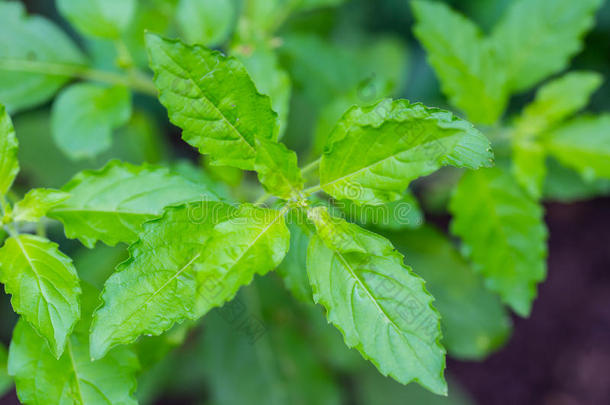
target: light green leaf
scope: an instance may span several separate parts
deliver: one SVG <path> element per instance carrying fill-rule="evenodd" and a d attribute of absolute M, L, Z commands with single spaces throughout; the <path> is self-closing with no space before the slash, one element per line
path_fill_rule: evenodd
<path fill-rule="evenodd" d="M 145 224 L 137 242 L 129 247 L 130 258 L 118 266 L 116 272 L 106 281 L 102 296 L 104 305 L 94 313 L 91 332 L 91 356 L 96 359 L 102 358 L 109 349 L 119 344 L 126 344 L 134 341 L 141 335 L 158 335 L 169 329 L 177 322 L 181 322 L 187 319 L 197 319 L 203 314 L 197 311 L 198 287 L 195 262 L 201 261 L 204 246 L 209 238 L 215 224 L 230 218 L 236 210 L 227 204 L 219 202 L 201 201 L 167 209 L 162 217 Z"/>
<path fill-rule="evenodd" d="M 6 348 L 4 344 L 0 344 L 0 398 L 2 397 L 9 391 L 13 384 L 12 378 L 8 375 L 7 364 L 7 358 L 8 356 Z"/>
<path fill-rule="evenodd" d="M 23 319 L 18 322 L 14 331 L 9 353 L 9 373 L 15 377 L 18 397 L 23 404 L 34 405 L 60 404 L 65 405 L 137 405 L 134 395 L 136 385 L 135 375 L 139 368 L 137 356 L 132 349 L 118 348 L 112 351 L 103 360 L 93 361 L 89 358 L 88 329 L 91 318 L 91 313 L 97 304 L 97 290 L 84 284 L 83 307 L 83 318 L 77 325 L 74 332 L 70 337 L 64 353 L 59 359 L 55 358 L 32 328 Z"/>
<path fill-rule="evenodd" d="M 328 319 L 343 333 L 347 347 L 356 347 L 365 358 L 371 360 L 382 374 L 390 376 L 404 385 L 414 380 L 436 394 L 446 394 L 447 387 L 443 377 L 445 362 L 445 351 L 439 342 L 441 337 L 439 313 L 432 307 L 433 297 L 424 289 L 424 281 L 403 264 L 403 258 L 385 238 L 343 221 L 331 218 L 323 207 L 310 209 L 308 216 L 316 224 L 317 235 L 311 239 L 307 259 L 307 269 L 314 294 L 314 300 L 326 307 Z"/>
<path fill-rule="evenodd" d="M 238 59 L 243 63 L 255 84 L 259 92 L 270 97 L 273 110 L 278 113 L 279 125 L 279 133 L 278 138 L 282 137 L 285 131 L 288 118 L 292 85 L 290 77 L 286 71 L 280 66 L 277 54 L 268 44 L 263 42 L 257 43 L 242 45 L 234 48 L 233 52 Z"/>
<path fill-rule="evenodd" d="M 526 190 L 529 195 L 535 199 L 541 199 L 544 182 L 546 175 L 546 152 L 543 146 L 539 142 L 525 139 L 518 142 L 513 145 L 512 156 L 512 171 L 518 183 Z"/>
<path fill-rule="evenodd" d="M 19 171 L 19 164 L 17 155 L 18 149 L 18 143 L 13 126 L 12 122 L 4 106 L 0 103 L 0 196 L 3 196 L 11 187 L 15 178 Z M 2 7 L 2 4 L 0 4 L 0 11 Z"/>
<path fill-rule="evenodd" d="M 582 49 L 582 40 L 585 33 L 594 25 L 594 14 L 604 0 L 583 0 L 576 2 L 569 0 L 518 0 L 514 1 L 491 35 L 502 70 L 506 72 L 510 90 L 520 92 L 528 89 L 547 77 L 566 68 L 571 58 Z"/>
<path fill-rule="evenodd" d="M 348 200 L 337 201 L 335 204 L 342 210 L 348 220 L 365 226 L 379 229 L 394 230 L 418 228 L 424 221 L 424 215 L 415 196 L 411 193 L 407 191 L 401 199 L 382 205 L 358 205 Z"/>
<path fill-rule="evenodd" d="M 543 210 L 516 182 L 511 175 L 499 169 L 487 169 L 464 173 L 450 202 L 450 211 L 454 217 L 451 227 L 453 233 L 463 239 L 463 251 L 473 262 L 477 271 L 484 277 L 486 286 L 499 294 L 505 303 L 521 316 L 528 316 L 536 293 L 536 285 L 546 277 L 546 243 L 547 232 L 543 219 Z"/>
<path fill-rule="evenodd" d="M 60 13 L 80 31 L 85 34 L 91 36 L 112 39 L 118 38 L 122 32 L 126 29 L 131 19 L 137 4 L 136 0 L 57 0 L 57 7 Z"/>
<path fill-rule="evenodd" d="M 598 116 L 588 116 L 576 118 L 546 135 L 544 139 L 546 148 L 550 154 L 563 164 L 578 171 L 585 179 L 592 180 L 598 177 L 610 178 L 610 114 L 605 114 Z"/>
<path fill-rule="evenodd" d="M 487 124 L 494 124 L 504 111 L 508 97 L 505 84 L 505 76 L 501 65 L 497 62 L 492 44 L 485 38 L 479 28 L 471 21 L 454 11 L 448 5 L 438 2 L 417 1 L 411 2 L 417 22 L 414 29 L 415 34 L 426 49 L 430 63 L 439 77 L 443 91 L 454 105 L 464 111 L 470 120 Z"/>
<path fill-rule="evenodd" d="M 36 106 L 49 100 L 62 85 L 69 79 L 65 76 L 54 74 L 57 70 L 57 64 L 81 65 L 85 62 L 82 54 L 69 38 L 51 22 L 44 18 L 37 16 L 27 17 L 22 3 L 16 2 L 0 2 L 0 101 L 12 112 Z"/>
<path fill-rule="evenodd" d="M 516 129 L 518 137 L 537 135 L 557 124 L 582 109 L 587 105 L 592 94 L 602 83 L 603 77 L 598 73 L 582 71 L 569 73 L 544 85 L 538 90 L 535 100 L 525 108 L 522 114 L 517 120 Z"/>
<path fill-rule="evenodd" d="M 213 164 L 232 166 L 253 171 L 255 154 L 254 138 L 276 140 L 278 131 L 277 114 L 272 110 L 269 98 L 258 93 L 244 66 L 236 59 L 200 46 L 188 46 L 178 41 L 167 40 L 152 34 L 146 36 L 151 68 L 155 71 L 155 83 L 160 93 L 160 101 L 167 108 L 171 122 L 183 129 L 183 139 L 204 154 L 209 154 Z"/>
<path fill-rule="evenodd" d="M 231 299 L 242 285 L 248 284 L 256 273 L 264 274 L 279 264 L 288 248 L 289 234 L 285 226 L 281 212 L 246 206 L 242 206 L 236 211 L 226 204 L 206 202 L 167 210 L 166 216 L 147 225 L 139 241 L 131 247 L 131 260 L 122 264 L 118 270 L 107 282 L 102 297 L 105 303 L 95 314 L 91 338 L 91 354 L 93 358 L 101 358 L 112 346 L 132 342 L 142 334 L 157 335 L 168 329 L 176 322 L 201 317 L 211 309 Z M 147 277 L 147 283 L 142 283 L 143 277 Z M 151 264 L 156 271 L 150 271 Z"/>
<path fill-rule="evenodd" d="M 61 191 L 50 189 L 32 189 L 26 194 L 22 200 L 16 203 L 12 215 L 13 221 L 23 221 L 36 222 L 42 218 L 53 207 L 69 198 L 70 194 Z"/>
<path fill-rule="evenodd" d="M 406 100 L 385 100 L 368 107 L 354 107 L 346 112 L 329 138 L 320 165 L 320 181 L 322 189 L 337 199 L 349 199 L 359 204 L 377 205 L 400 199 L 411 180 L 427 175 L 447 165 L 474 169 L 492 164 L 493 156 L 488 139 L 469 123 L 456 117 L 448 111 L 426 107 L 421 104 L 411 104 Z"/>
<path fill-rule="evenodd" d="M 58 358 L 64 350 L 66 340 L 80 316 L 79 296 L 81 292 L 78 276 L 70 258 L 58 250 L 58 245 L 38 236 L 24 234 L 8 238 L 0 251 L 0 280 L 5 286 L 6 292 L 12 295 L 11 302 L 13 309 L 32 325 L 40 335 L 44 337 L 54 355 Z"/>
<path fill-rule="evenodd" d="M 510 333 L 511 325 L 510 319 L 498 297 L 484 287 L 483 281 L 466 262 L 447 238 L 432 226 L 425 226 L 417 230 L 388 233 L 387 237 L 394 242 L 399 251 L 405 255 L 406 260 L 426 281 L 426 287 L 435 298 L 435 306 L 441 314 L 441 324 L 443 331 L 443 343 L 451 356 L 462 359 L 481 360 L 505 343 Z"/>
<path fill-rule="evenodd" d="M 268 193 L 287 200 L 297 196 L 303 188 L 304 182 L 298 165 L 296 152 L 288 149 L 284 144 L 269 140 L 256 138 L 256 145 L 257 153 L 255 163 L 255 168 L 258 173 L 259 180 Z"/>
<path fill-rule="evenodd" d="M 131 116 L 131 93 L 126 87 L 105 87 L 89 83 L 80 83 L 72 85 L 61 92 L 54 102 L 52 112 L 52 134 L 57 145 L 66 155 L 75 160 L 80 159 L 91 158 L 108 149 L 112 142 L 112 131 L 126 124 Z"/>
<path fill-rule="evenodd" d="M 226 40 L 232 28 L 236 11 L 236 6 L 234 0 L 180 0 L 176 12 L 176 17 L 179 28 L 187 42 L 194 44 L 199 44 L 212 47 L 220 44 Z"/>
<path fill-rule="evenodd" d="M 112 160 L 103 169 L 96 171 L 84 171 L 78 174 L 61 189 L 72 196 L 49 211 L 49 217 L 60 220 L 64 225 L 67 238 L 78 238 L 85 246 L 92 248 L 98 239 L 111 247 L 121 242 L 134 243 L 143 223 L 161 215 L 164 207 L 188 201 L 199 200 L 218 200 L 217 196 L 206 185 L 194 183 L 165 169 L 147 165 L 137 166 Z"/>
<path fill-rule="evenodd" d="M 239 287 L 250 283 L 255 274 L 263 275 L 274 269 L 281 263 L 289 248 L 290 241 L 290 234 L 284 219 L 285 211 L 260 208 L 249 204 L 242 204 L 234 217 L 215 226 L 210 239 L 203 250 L 201 263 L 197 263 L 197 275 L 202 297 L 206 301 L 201 313 L 209 311 L 213 307 L 218 306 L 234 297 Z"/>

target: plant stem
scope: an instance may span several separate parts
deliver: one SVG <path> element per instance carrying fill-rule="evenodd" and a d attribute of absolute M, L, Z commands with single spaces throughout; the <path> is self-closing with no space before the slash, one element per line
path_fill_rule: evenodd
<path fill-rule="evenodd" d="M 270 194 L 265 192 L 264 194 L 260 196 L 257 200 L 254 201 L 254 205 L 258 205 L 263 203 L 272 196 Z"/>
<path fill-rule="evenodd" d="M 46 228 L 44 223 L 42 220 L 36 223 L 36 235 L 40 236 L 41 237 L 45 237 L 46 239 Z"/>
<path fill-rule="evenodd" d="M 309 196 L 318 192 L 322 190 L 322 186 L 319 184 L 317 185 L 303 190 L 303 194 L 306 196 Z"/>
<path fill-rule="evenodd" d="M 0 59 L 0 70 L 34 73 L 49 75 L 72 77 L 129 87 L 136 91 L 153 96 L 157 97 L 157 91 L 152 81 L 138 72 L 138 74 L 125 75 L 120 73 L 113 72 L 95 69 L 84 65 L 68 64 L 23 60 L 14 60 Z"/>
<path fill-rule="evenodd" d="M 301 169 L 301 175 L 304 177 L 310 172 L 314 170 L 319 166 L 321 159 L 322 158 L 318 158 L 318 159 L 308 164 Z"/>
<path fill-rule="evenodd" d="M 10 237 L 15 238 L 19 236 L 19 232 L 17 228 L 13 225 L 15 224 L 6 224 L 4 227 Z"/>

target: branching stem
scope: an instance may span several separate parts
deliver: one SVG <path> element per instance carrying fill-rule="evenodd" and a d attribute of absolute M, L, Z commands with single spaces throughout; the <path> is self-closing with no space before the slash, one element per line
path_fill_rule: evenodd
<path fill-rule="evenodd" d="M 137 71 L 127 75 L 119 73 L 95 69 L 84 65 L 55 63 L 27 60 L 14 60 L 0 59 L 0 70 L 34 73 L 77 78 L 88 80 L 101 82 L 109 84 L 126 86 L 141 93 L 157 97 L 157 91 L 151 79 Z"/>

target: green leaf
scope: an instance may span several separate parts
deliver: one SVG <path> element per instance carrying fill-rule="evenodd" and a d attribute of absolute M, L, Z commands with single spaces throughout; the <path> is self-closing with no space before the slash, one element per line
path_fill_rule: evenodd
<path fill-rule="evenodd" d="M 236 11 L 236 6 L 234 0 L 180 0 L 176 12 L 176 17 L 179 28 L 187 42 L 210 46 L 217 46 L 226 40 L 229 35 L 232 28 Z"/>
<path fill-rule="evenodd" d="M 234 48 L 233 52 L 238 59 L 243 63 L 255 84 L 259 92 L 270 97 L 273 110 L 278 113 L 279 127 L 278 139 L 282 137 L 286 129 L 288 118 L 292 85 L 290 77 L 286 71 L 280 66 L 277 54 L 267 43 L 261 42 L 257 42 L 252 44 L 242 45 Z"/>
<path fill-rule="evenodd" d="M 189 46 L 174 40 L 168 40 L 148 33 L 146 37 L 151 67 L 155 73 L 155 84 L 159 90 L 161 103 L 167 108 L 171 122 L 183 129 L 183 139 L 204 154 L 209 154 L 213 164 L 232 166 L 247 170 L 253 170 L 256 153 L 255 146 L 255 138 L 276 140 L 278 131 L 277 114 L 272 110 L 269 98 L 258 93 L 244 66 L 236 59 L 200 46 Z"/>
<path fill-rule="evenodd" d="M 432 226 L 425 226 L 419 229 L 385 234 L 406 257 L 406 261 L 416 269 L 419 275 L 426 280 L 426 287 L 435 298 L 435 306 L 441 314 L 441 324 L 443 332 L 443 343 L 451 356 L 462 359 L 481 360 L 505 343 L 510 333 L 511 321 L 499 298 L 484 287 L 483 281 L 468 264 L 447 238 Z"/>
<path fill-rule="evenodd" d="M 257 34 L 266 37 L 271 36 L 291 14 L 299 12 L 310 11 L 317 8 L 336 6 L 346 1 L 344 0 L 250 0 L 245 3 L 244 12 L 244 16 L 247 21 L 246 27 L 254 29 Z"/>
<path fill-rule="evenodd" d="M 349 199 L 359 204 L 378 205 L 400 199 L 411 180 L 427 175 L 447 165 L 474 169 L 492 164 L 493 156 L 488 139 L 469 123 L 444 110 L 426 107 L 419 103 L 411 104 L 406 100 L 385 100 L 368 107 L 354 107 L 346 112 L 329 138 L 320 165 L 320 182 L 323 190 L 337 199 Z"/>
<path fill-rule="evenodd" d="M 112 160 L 103 169 L 96 171 L 84 171 L 78 174 L 61 189 L 72 196 L 49 211 L 49 217 L 60 220 L 64 225 L 67 238 L 78 238 L 85 246 L 92 248 L 97 240 L 113 246 L 120 242 L 131 243 L 135 241 L 143 223 L 161 215 L 163 207 L 193 200 L 218 200 L 217 196 L 206 185 L 194 183 L 165 169 L 147 165 L 137 166 Z"/>
<path fill-rule="evenodd" d="M 415 34 L 426 49 L 430 63 L 434 68 L 440 80 L 443 92 L 447 95 L 451 103 L 465 112 L 469 119 L 486 124 L 494 124 L 505 110 L 508 97 L 505 84 L 505 77 L 502 67 L 497 61 L 492 44 L 485 38 L 479 28 L 472 22 L 443 3 L 416 0 L 411 3 L 417 22 L 414 29 Z"/>
<path fill-rule="evenodd" d="M 84 57 L 68 36 L 47 19 L 37 16 L 27 17 L 23 5 L 18 2 L 0 2 L 0 101 L 12 112 L 36 106 L 49 100 L 62 85 L 69 79 L 65 76 L 57 75 L 58 64 L 80 65 L 85 63 Z"/>
<path fill-rule="evenodd" d="M 168 210 L 166 216 L 147 225 L 139 241 L 131 247 L 131 259 L 120 266 L 117 272 L 107 281 L 102 297 L 105 303 L 95 314 L 91 338 L 91 354 L 93 358 L 101 358 L 112 346 L 132 342 L 142 334 L 157 335 L 168 329 L 176 322 L 201 317 L 211 309 L 231 299 L 242 285 L 248 284 L 256 273 L 264 274 L 278 265 L 288 248 L 289 234 L 285 226 L 282 212 L 257 208 L 250 206 L 242 206 L 236 211 L 226 204 L 206 202 Z M 156 271 L 149 271 L 152 262 Z M 141 283 L 145 276 L 148 282 Z"/>
<path fill-rule="evenodd" d="M 319 156 L 322 152 L 328 136 L 342 115 L 353 105 L 364 104 L 368 105 L 397 94 L 404 89 L 409 70 L 407 44 L 399 38 L 388 36 L 380 36 L 356 46 L 341 43 L 337 44 L 321 39 L 314 42 L 315 46 L 310 49 L 298 50 L 297 55 L 303 53 L 301 57 L 306 60 L 295 60 L 295 68 L 297 72 L 304 66 L 310 64 L 310 68 L 304 72 L 300 85 L 306 93 L 311 88 L 320 85 L 324 86 L 324 82 L 317 83 L 319 75 L 331 72 L 338 72 L 340 77 L 346 80 L 345 87 L 336 89 L 340 94 L 333 94 L 321 99 L 314 100 L 314 104 L 319 105 L 321 101 L 327 103 L 320 108 L 317 119 L 311 156 Z M 350 57 L 342 58 L 337 58 L 336 54 L 341 54 L 347 50 Z M 352 75 L 352 71 L 356 71 L 356 75 Z M 326 87 L 326 91 L 332 90 Z M 315 60 L 315 64 L 310 63 Z"/>
<path fill-rule="evenodd" d="M 253 344 L 236 326 L 222 318 L 223 308 L 206 321 L 208 328 L 204 333 L 199 349 L 196 354 L 197 363 L 202 363 L 202 371 L 210 387 L 210 405 L 231 405 L 254 404 L 276 405 L 295 404 L 338 405 L 342 403 L 340 386 L 336 379 L 319 359 L 309 339 L 292 323 L 286 325 L 285 321 L 274 323 L 270 316 L 260 320 L 269 326 L 269 330 Z M 259 320 L 256 315 L 248 314 L 252 322 Z M 247 305 L 249 313 L 254 309 Z M 242 305 L 249 303 L 244 299 Z"/>
<path fill-rule="evenodd" d="M 353 104 L 370 104 L 391 95 L 402 86 L 407 68 L 407 54 L 405 50 L 407 45 L 397 38 L 388 36 L 380 36 L 355 44 L 349 42 L 331 41 L 318 35 L 290 33 L 283 37 L 283 43 L 279 50 L 282 56 L 282 60 L 287 66 L 296 84 L 315 105 L 322 103 L 335 103 L 339 99 L 347 99 L 342 103 L 343 107 L 329 124 L 333 126 L 344 111 Z"/>
<path fill-rule="evenodd" d="M 535 199 L 541 199 L 544 182 L 546 175 L 546 152 L 543 145 L 536 141 L 528 140 L 521 140 L 513 145 L 512 152 L 512 171 L 518 183 L 526 190 L 529 195 Z"/>
<path fill-rule="evenodd" d="M 492 32 L 491 39 L 495 45 L 498 58 L 503 71 L 507 72 L 508 84 L 511 90 L 519 92 L 526 90 L 545 78 L 566 68 L 571 58 L 582 49 L 582 40 L 585 33 L 594 25 L 594 14 L 604 0 L 584 0 L 576 2 L 569 0 L 516 0 L 511 6 Z"/>
<path fill-rule="evenodd" d="M 202 296 L 207 303 L 204 308 L 205 312 L 214 307 L 218 306 L 234 297 L 239 287 L 243 285 L 249 284 L 255 274 L 263 275 L 277 267 L 283 260 L 289 248 L 290 240 L 290 234 L 284 219 L 285 210 L 276 210 L 260 208 L 249 204 L 242 204 L 234 217 L 215 226 L 210 239 L 202 253 L 202 262 L 198 265 L 198 280 L 202 288 Z"/>
<path fill-rule="evenodd" d="M 582 71 L 569 73 L 542 86 L 537 92 L 535 100 L 525 108 L 516 123 L 517 136 L 537 135 L 559 123 L 580 110 L 586 106 L 593 92 L 599 88 L 603 80 L 602 76 L 598 73 Z"/>
<path fill-rule="evenodd" d="M 23 319 L 18 322 L 14 331 L 9 353 L 9 373 L 15 377 L 17 393 L 21 402 L 30 405 L 46 405 L 50 404 L 81 405 L 113 404 L 136 405 L 137 402 L 133 396 L 136 386 L 135 375 L 139 368 L 137 357 L 132 349 L 118 348 L 109 353 L 103 360 L 93 361 L 89 358 L 88 335 L 88 328 L 91 318 L 91 313 L 97 304 L 97 290 L 84 284 L 83 319 L 77 325 L 74 332 L 70 337 L 64 353 L 59 359 L 55 358 L 38 335 Z"/>
<path fill-rule="evenodd" d="M 112 39 L 117 39 L 129 24 L 137 4 L 135 0 L 57 0 L 57 7 L 60 13 L 81 32 L 89 36 Z"/>
<path fill-rule="evenodd" d="M 576 118 L 547 134 L 544 139 L 546 150 L 562 164 L 576 170 L 587 180 L 592 180 L 598 177 L 610 178 L 610 114 L 605 114 L 598 116 L 588 116 Z"/>
<path fill-rule="evenodd" d="M 12 215 L 13 221 L 22 221 L 37 222 L 53 207 L 70 197 L 71 196 L 67 193 L 51 189 L 32 189 L 26 194 L 22 200 L 16 203 Z"/>
<path fill-rule="evenodd" d="M 91 356 L 96 359 L 101 358 L 113 346 L 134 342 L 142 334 L 157 335 L 169 329 L 177 322 L 181 322 L 187 319 L 196 319 L 202 315 L 197 307 L 199 285 L 197 281 L 195 261 L 201 261 L 203 247 L 209 238 L 215 224 L 231 217 L 235 210 L 229 205 L 219 202 L 201 201 L 167 209 L 162 217 L 145 224 L 137 242 L 129 247 L 130 258 L 118 266 L 116 272 L 107 280 L 102 294 L 103 306 L 96 311 L 93 318 L 91 333 Z"/>
<path fill-rule="evenodd" d="M 401 199 L 382 205 L 358 205 L 348 200 L 334 202 L 343 212 L 348 220 L 365 226 L 379 229 L 394 230 L 418 228 L 424 221 L 424 215 L 415 196 L 411 193 L 407 191 Z"/>
<path fill-rule="evenodd" d="M 0 196 L 3 196 L 11 187 L 15 178 L 19 171 L 19 164 L 17 155 L 18 149 L 18 143 L 13 126 L 12 122 L 4 106 L 0 103 Z M 2 8 L 2 4 L 0 4 L 0 9 Z"/>
<path fill-rule="evenodd" d="M 382 374 L 390 376 L 403 384 L 415 381 L 436 394 L 446 394 L 447 387 L 443 377 L 445 362 L 445 351 L 439 342 L 441 337 L 439 313 L 432 307 L 433 297 L 424 289 L 424 281 L 403 264 L 403 258 L 385 238 L 343 221 L 331 218 L 323 207 L 310 209 L 308 215 L 315 225 L 318 234 L 311 239 L 307 259 L 307 269 L 314 294 L 314 300 L 326 307 L 328 319 L 343 333 L 347 347 L 356 347 L 365 358 L 371 360 Z"/>
<path fill-rule="evenodd" d="M 134 14 L 129 25 L 122 35 L 122 39 L 127 47 L 137 66 L 144 68 L 148 66 L 148 57 L 145 44 L 145 38 L 144 33 L 147 31 L 166 34 L 175 27 L 175 13 L 178 4 L 178 0 L 139 0 Z"/>
<path fill-rule="evenodd" d="M 298 165 L 296 152 L 288 149 L 284 144 L 269 140 L 256 138 L 256 145 L 257 153 L 255 163 L 255 168 L 258 173 L 259 180 L 267 192 L 280 198 L 288 200 L 298 195 L 303 188 L 304 182 Z"/>
<path fill-rule="evenodd" d="M 8 238 L 0 251 L 0 280 L 5 286 L 6 292 L 12 295 L 11 302 L 13 309 L 32 325 L 40 335 L 44 337 L 54 355 L 58 358 L 64 350 L 66 340 L 80 316 L 79 296 L 81 292 L 78 276 L 70 258 L 58 250 L 58 245 L 44 238 L 32 235 L 24 234 Z"/>
<path fill-rule="evenodd" d="M 80 159 L 91 158 L 111 147 L 112 139 L 112 131 L 126 124 L 131 116 L 131 93 L 126 87 L 106 87 L 88 83 L 80 83 L 72 85 L 61 92 L 54 102 L 52 112 L 52 134 L 57 145 L 66 155 L 75 160 Z"/>
<path fill-rule="evenodd" d="M 2 397 L 9 391 L 13 384 L 12 378 L 8 375 L 7 364 L 7 360 L 8 356 L 6 348 L 4 344 L 0 344 L 0 398 Z"/>
<path fill-rule="evenodd" d="M 547 162 L 548 173 L 547 173 L 544 185 L 544 195 L 545 199 L 567 203 L 593 198 L 597 196 L 601 196 L 610 195 L 610 179 L 600 179 L 590 180 L 584 179 L 579 173 L 560 164 L 555 159 L 549 158 Z"/>
<path fill-rule="evenodd" d="M 546 277 L 546 243 L 547 232 L 543 219 L 543 208 L 530 197 L 526 193 L 509 174 L 499 169 L 487 169 L 464 173 L 450 201 L 450 211 L 454 217 L 451 227 L 452 232 L 463 240 L 463 251 L 473 262 L 477 271 L 484 277 L 486 286 L 499 294 L 505 303 L 521 316 L 528 316 L 536 293 L 536 285 Z"/>

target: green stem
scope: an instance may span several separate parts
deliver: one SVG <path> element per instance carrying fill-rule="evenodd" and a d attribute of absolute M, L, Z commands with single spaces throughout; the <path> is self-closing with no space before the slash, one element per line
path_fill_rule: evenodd
<path fill-rule="evenodd" d="M 36 234 L 41 237 L 45 237 L 46 239 L 46 227 L 43 221 L 42 220 L 36 223 Z"/>
<path fill-rule="evenodd" d="M 255 202 L 254 200 L 254 205 L 258 205 L 263 203 L 272 196 L 270 194 L 265 192 L 264 194 L 259 197 Z"/>
<path fill-rule="evenodd" d="M 321 159 L 322 158 L 318 158 L 318 159 L 308 164 L 301 169 L 301 175 L 304 177 L 309 173 L 314 170 L 319 166 Z"/>
<path fill-rule="evenodd" d="M 3 195 L 0 195 L 0 225 L 2 225 L 4 218 L 4 217 L 6 214 L 6 210 L 5 205 L 8 203 Z"/>
<path fill-rule="evenodd" d="M 307 197 L 316 193 L 322 190 L 322 186 L 319 184 L 317 185 L 303 190 L 303 194 Z"/>
<path fill-rule="evenodd" d="M 15 238 L 19 236 L 19 234 L 18 229 L 13 225 L 15 224 L 6 224 L 4 227 L 8 233 L 10 237 Z"/>
<path fill-rule="evenodd" d="M 119 73 L 95 69 L 84 65 L 66 64 L 25 60 L 14 60 L 0 59 L 0 70 L 34 73 L 41 74 L 59 76 L 71 77 L 129 87 L 136 91 L 156 97 L 157 91 L 153 83 L 149 78 L 139 74 L 126 75 Z"/>

